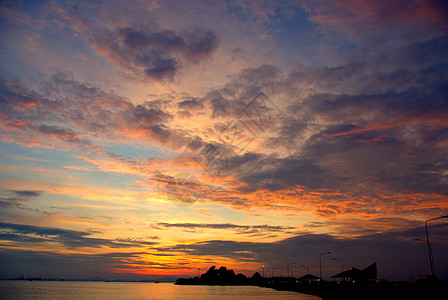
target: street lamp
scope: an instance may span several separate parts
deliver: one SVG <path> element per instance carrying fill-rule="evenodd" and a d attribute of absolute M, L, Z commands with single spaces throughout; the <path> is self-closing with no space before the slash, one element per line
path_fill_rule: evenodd
<path fill-rule="evenodd" d="M 431 272 L 433 277 L 436 278 L 436 276 L 434 262 L 431 245 L 429 239 L 427 223 L 431 221 L 432 221 L 444 218 L 448 218 L 448 215 L 443 215 L 445 216 L 442 216 L 431 219 L 425 221 L 426 239 L 428 249 L 428 253 L 430 262 Z"/>
<path fill-rule="evenodd" d="M 343 264 L 343 260 L 338 258 L 333 258 L 333 260 L 337 260 L 341 261 L 341 270 L 343 273 L 344 269 Z"/>
<path fill-rule="evenodd" d="M 324 252 L 326 253 L 321 253 L 319 256 L 320 272 L 320 278 L 322 281 L 322 270 L 321 257 L 324 255 L 330 254 L 332 252 Z"/>
<path fill-rule="evenodd" d="M 274 267 L 271 271 L 271 277 L 275 277 L 273 276 L 274 274 L 274 270 L 278 269 L 277 266 L 275 269 Z"/>
<path fill-rule="evenodd" d="M 290 265 L 295 264 L 295 262 L 290 262 L 292 263 L 288 263 L 287 266 L 287 273 L 288 277 L 290 277 L 290 273 L 289 268 Z"/>
<path fill-rule="evenodd" d="M 303 265 L 302 267 L 307 269 L 307 274 L 310 274 L 309 269 L 309 268 L 310 267 L 306 266 Z"/>
<path fill-rule="evenodd" d="M 263 278 L 265 277 L 265 267 L 263 264 L 262 268 Z"/>

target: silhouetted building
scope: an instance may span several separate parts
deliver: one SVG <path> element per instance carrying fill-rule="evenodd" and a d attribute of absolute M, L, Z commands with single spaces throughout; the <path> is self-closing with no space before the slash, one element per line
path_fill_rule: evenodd
<path fill-rule="evenodd" d="M 331 277 L 332 278 L 338 278 L 342 281 L 352 281 L 353 279 L 353 269 L 351 270 L 347 270 L 337 274 Z"/>
<path fill-rule="evenodd" d="M 353 267 L 351 268 L 353 269 L 344 271 L 333 276 L 330 278 L 338 278 L 342 280 L 359 281 L 376 281 L 377 279 L 377 266 L 376 262 L 361 270 Z"/>

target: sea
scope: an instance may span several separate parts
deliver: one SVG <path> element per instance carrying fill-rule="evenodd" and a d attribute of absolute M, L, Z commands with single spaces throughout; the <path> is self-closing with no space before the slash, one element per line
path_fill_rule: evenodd
<path fill-rule="evenodd" d="M 286 291 L 278 291 L 268 288 L 264 288 L 256 286 L 210 286 L 176 285 L 172 283 L 130 282 L 103 282 L 81 281 L 45 281 L 35 280 L 31 281 L 19 280 L 0 280 L 0 299 L 94 299 L 180 299 L 184 300 L 227 299 L 270 299 L 281 300 L 285 299 L 312 300 L 321 300 L 321 298 L 316 296 Z"/>

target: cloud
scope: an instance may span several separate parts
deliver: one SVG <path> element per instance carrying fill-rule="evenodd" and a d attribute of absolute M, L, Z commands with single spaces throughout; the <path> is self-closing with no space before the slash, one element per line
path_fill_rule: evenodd
<path fill-rule="evenodd" d="M 284 231 L 294 229 L 294 227 L 288 226 L 283 226 L 261 225 L 242 225 L 227 223 L 169 223 L 159 222 L 154 226 L 160 226 L 164 228 L 174 228 L 197 229 L 211 229 L 234 230 L 243 233 L 266 232 L 273 232 Z"/>
<path fill-rule="evenodd" d="M 412 190 L 423 193 L 431 193 L 433 192 L 441 194 L 448 195 L 448 161 L 445 159 L 442 160 L 419 164 L 414 166 L 406 173 L 399 173 L 392 170 L 385 170 L 378 175 L 378 181 L 384 184 L 389 184 L 393 182 L 393 188 Z"/>
<path fill-rule="evenodd" d="M 203 109 L 204 107 L 203 103 L 195 99 L 190 99 L 192 100 L 185 100 L 178 103 L 178 105 L 180 109 L 191 110 L 196 110 Z"/>
<path fill-rule="evenodd" d="M 49 1 L 27 5 L 19 1 L 0 7 L 5 33 L 6 69 L 0 74 L 0 138 L 5 146 L 2 174 L 10 188 L 0 193 L 0 206 L 4 212 L 1 234 L 4 247 L 15 248 L 17 257 L 9 252 L 5 260 L 30 256 L 51 265 L 51 259 L 71 270 L 79 262 L 85 272 L 98 272 L 94 263 L 118 272 L 148 272 L 148 268 L 170 270 L 184 265 L 195 268 L 200 262 L 226 259 L 259 266 L 272 260 L 272 267 L 283 267 L 292 259 L 316 266 L 316 254 L 330 250 L 347 258 L 347 265 L 362 267 L 377 259 L 381 269 L 389 264 L 397 275 L 412 257 L 425 257 L 424 244 L 413 244 L 413 234 L 425 238 L 421 229 L 415 229 L 423 220 L 448 210 L 447 145 L 448 73 L 446 4 L 441 1 L 419 0 L 374 1 L 366 0 L 324 1 L 230 1 L 219 3 L 199 0 L 154 2 L 130 1 L 68 3 Z M 173 203 L 181 206 L 195 203 L 197 213 L 223 205 L 249 217 L 283 218 L 293 226 L 248 225 L 228 223 L 166 222 L 162 219 L 148 225 L 171 237 L 189 240 L 171 248 L 161 237 L 133 238 L 131 234 L 112 238 L 103 237 L 103 232 L 64 229 L 5 223 L 26 216 L 72 225 L 96 222 L 93 215 L 76 215 L 96 210 L 143 209 L 164 217 Z M 34 246 L 47 249 L 53 251 L 90 252 L 143 247 L 146 253 L 59 256 L 18 250 Z M 236 240 L 190 240 L 193 230 L 204 236 L 210 232 L 235 235 Z M 108 75 L 117 70 L 134 82 L 116 82 Z M 86 203 L 50 205 L 56 194 L 66 202 L 76 199 Z M 309 65 L 310 61 L 325 61 L 322 52 L 334 52 L 328 64 Z M 418 259 L 411 274 L 425 273 L 426 264 Z M 168 260 L 151 259 L 154 246 Z M 247 107 L 258 96 L 267 102 Z M 279 236 L 295 235 L 302 229 L 304 233 L 278 242 Z M 100 215 L 109 224 L 120 219 Z M 278 240 L 273 244 L 260 240 L 261 236 Z M 114 85 L 125 96 L 104 87 Z M 199 91 L 193 96 L 178 89 Z M 46 70 L 62 70 L 45 77 Z M 22 187 L 29 178 L 30 191 Z M 387 248 L 396 249 L 388 259 Z M 21 78 L 8 75 L 23 71 Z"/>
<path fill-rule="evenodd" d="M 139 188 L 158 187 L 158 192 L 169 193 L 176 184 L 172 171 L 180 169 L 195 173 L 208 171 L 175 193 L 183 200 L 182 191 L 197 190 L 193 201 L 214 201 L 241 208 L 254 206 L 294 210 L 305 207 L 317 215 L 326 218 L 357 213 L 366 217 L 376 213 L 368 202 L 375 202 L 379 211 L 386 212 L 381 206 L 391 202 L 410 201 L 409 192 L 419 192 L 418 199 L 427 197 L 429 202 L 421 209 L 412 210 L 424 215 L 434 210 L 439 195 L 446 195 L 445 165 L 447 128 L 445 118 L 447 110 L 446 95 L 446 74 L 448 62 L 442 52 L 448 40 L 446 34 L 380 53 L 359 61 L 352 61 L 336 66 L 294 66 L 288 73 L 275 66 L 264 65 L 245 69 L 231 78 L 225 86 L 212 90 L 200 99 L 188 95 L 162 96 L 136 105 L 128 99 L 94 84 L 80 81 L 71 72 L 59 72 L 41 81 L 40 90 L 27 88 L 23 81 L 5 78 L 1 81 L 2 135 L 5 140 L 28 146 L 38 146 L 63 150 L 76 149 L 79 156 L 103 171 L 137 175 Z M 276 106 L 278 114 L 263 129 L 254 133 L 242 124 L 245 107 L 261 92 Z M 108 145 L 136 141 L 163 147 L 181 155 L 176 159 L 131 158 L 107 149 Z M 226 153 L 226 168 L 211 182 L 209 165 L 202 164 L 210 147 Z M 196 128 L 187 127 L 176 117 L 184 111 L 202 116 Z M 244 142 L 252 142 L 245 148 L 235 142 L 234 127 L 243 132 Z M 141 47 L 137 39 L 128 43 Z M 338 206 L 333 197 L 341 202 Z M 162 43 L 176 43 L 169 40 Z"/>
<path fill-rule="evenodd" d="M 297 185 L 313 189 L 329 188 L 335 185 L 331 183 L 336 181 L 336 174 L 331 174 L 319 166 L 319 162 L 301 158 L 277 158 L 273 156 L 261 156 L 254 160 L 245 158 L 254 156 L 247 154 L 235 161 L 240 169 L 244 170 L 238 178 L 249 185 L 247 186 L 255 190 L 262 189 L 266 189 L 274 191 L 279 190 L 283 190 L 293 188 Z"/>
<path fill-rule="evenodd" d="M 448 64 L 441 51 L 448 40 L 446 34 L 434 38 L 411 44 L 387 53 L 380 53 L 368 60 L 348 63 L 333 67 L 299 66 L 286 75 L 266 66 L 245 70 L 224 88 L 210 93 L 208 97 L 213 113 L 218 116 L 236 117 L 235 111 L 244 96 L 257 89 L 268 91 L 269 97 L 281 108 L 282 114 L 280 120 L 272 125 L 268 136 L 257 136 L 268 155 L 260 155 L 261 148 L 254 150 L 255 154 L 244 153 L 233 159 L 239 167 L 237 177 L 253 188 L 258 189 L 264 186 L 273 189 L 287 188 L 298 184 L 313 189 L 339 187 L 351 189 L 366 180 L 394 186 L 394 176 L 387 176 L 392 181 L 387 183 L 383 174 L 390 172 L 398 174 L 412 174 L 422 165 L 430 164 L 439 165 L 446 154 L 442 149 L 446 135 L 446 124 L 444 116 L 448 110 L 446 99 L 447 84 L 445 75 Z M 436 173 L 437 191 L 444 194 L 445 179 L 440 172 Z M 406 187 L 419 191 L 434 190 L 435 186 L 429 186 L 429 181 L 423 180 L 420 186 Z M 395 163 L 400 162 L 399 167 L 388 168 Z M 253 167 L 246 162 L 249 157 Z M 432 156 L 432 163 L 426 160 Z"/>
<path fill-rule="evenodd" d="M 26 198 L 38 197 L 42 195 L 42 193 L 41 191 L 27 190 L 15 190 L 11 192 L 15 193 L 18 196 Z"/>
<path fill-rule="evenodd" d="M 63 254 L 45 251 L 35 251 L 2 249 L 0 256 L 0 260 L 2 263 L 0 267 L 0 278 L 4 279 L 9 278 L 16 278 L 22 275 L 26 277 L 56 278 L 63 279 L 79 279 L 83 280 L 95 278 L 99 278 L 113 280 L 157 280 L 162 277 L 159 275 L 149 275 L 141 272 L 141 268 L 162 269 L 170 269 L 170 265 L 158 261 L 158 266 L 150 262 L 146 262 L 141 258 L 148 253 L 140 252 L 112 252 L 99 254 L 89 253 L 67 253 Z"/>
<path fill-rule="evenodd" d="M 58 216 L 65 215 L 65 213 L 57 211 L 51 211 L 33 208 L 34 204 L 32 200 L 45 194 L 41 191 L 23 190 L 4 190 L 0 192 L 0 208 L 4 208 L 5 216 L 9 214 L 5 209 L 19 209 L 23 211 L 28 211 L 48 217 L 53 217 Z"/>
<path fill-rule="evenodd" d="M 135 105 L 137 106 L 132 106 L 128 112 L 125 116 L 130 124 L 134 122 L 141 126 L 145 126 L 155 124 L 159 124 L 167 121 L 171 116 L 167 113 L 157 108 L 149 108 L 143 105 Z"/>
<path fill-rule="evenodd" d="M 2 191 L 2 194 L 6 194 L 0 196 L 0 205 L 3 209 L 14 208 L 24 208 L 26 204 L 23 204 L 33 198 L 41 196 L 44 193 L 40 191 L 30 190 L 14 190 L 12 191 Z"/>
<path fill-rule="evenodd" d="M 443 1 L 433 0 L 428 1 L 414 0 L 397 0 L 379 3 L 375 1 L 365 0 L 346 0 L 337 2 L 331 1 L 323 1 L 319 2 L 309 1 L 305 1 L 302 5 L 309 15 L 311 20 L 319 24 L 330 26 L 334 29 L 348 33 L 352 35 L 356 34 L 360 35 L 367 32 L 374 32 L 378 35 L 388 35 L 387 31 L 391 28 L 400 31 L 403 37 L 412 30 L 415 32 L 416 36 L 423 36 L 432 32 L 440 32 L 448 28 L 448 24 L 446 20 L 448 8 Z"/>
<path fill-rule="evenodd" d="M 121 248 L 143 246 L 153 245 L 157 243 L 154 242 L 128 239 L 120 239 L 114 240 L 99 238 L 89 237 L 90 233 L 88 232 L 64 229 L 43 227 L 0 222 L 0 236 L 2 240 L 6 240 L 18 242 L 47 243 L 54 242 L 69 248 L 77 248 L 84 247 L 95 248 L 102 247 Z"/>
<path fill-rule="evenodd" d="M 138 104 L 134 104 L 129 100 L 111 91 L 104 90 L 99 86 L 77 80 L 72 72 L 59 72 L 42 80 L 41 89 L 37 91 L 29 89 L 23 82 L 13 83 L 14 79 L 10 78 L 3 78 L 0 88 L 4 96 L 1 101 L 4 128 L 9 130 L 4 134 L 11 141 L 29 146 L 34 145 L 49 148 L 68 148 L 79 147 L 90 153 L 107 153 L 101 146 L 104 139 L 112 141 L 138 138 L 140 140 L 166 146 L 175 150 L 183 148 L 197 147 L 201 140 L 196 133 L 185 128 L 173 129 L 171 123 L 174 119 L 174 115 L 178 110 L 175 100 L 167 99 L 148 101 Z"/>
<path fill-rule="evenodd" d="M 31 21 L 30 22 L 31 19 L 27 13 L 23 11 L 17 9 L 13 7 L 0 6 L 0 14 L 2 17 L 10 22 L 15 23 L 22 25 L 29 25 Z"/>
<path fill-rule="evenodd" d="M 22 82 L 11 79 L 2 78 L 1 87 L 2 96 L 0 100 L 2 111 L 3 138 L 9 141 L 24 145 L 28 147 L 36 146 L 61 150 L 75 149 L 80 155 L 89 159 L 93 156 L 97 156 L 97 163 L 101 162 L 101 158 L 105 160 L 117 160 L 121 163 L 126 163 L 138 169 L 136 161 L 119 156 L 107 150 L 103 142 L 107 140 L 114 142 L 119 141 L 126 143 L 126 139 L 133 139 L 137 138 L 142 141 L 148 141 L 176 149 L 186 147 L 197 147 L 201 139 L 185 130 L 180 129 L 172 130 L 169 123 L 173 118 L 171 114 L 162 108 L 161 103 L 149 102 L 134 104 L 113 92 L 104 91 L 98 86 L 78 81 L 71 72 L 60 72 L 54 74 L 48 79 L 42 79 L 41 90 L 37 91 L 29 89 Z"/>
<path fill-rule="evenodd" d="M 211 31 L 198 28 L 192 31 L 185 31 L 181 32 L 163 29 L 153 22 L 146 23 L 148 24 L 133 25 L 126 27 L 120 27 L 113 30 L 106 30 L 100 33 L 95 33 L 92 39 L 92 44 L 99 54 L 105 56 L 111 61 L 116 63 L 129 71 L 142 78 L 160 81 L 167 79 L 173 79 L 184 63 L 197 63 L 212 54 L 218 46 L 218 39 L 215 33 Z"/>
<path fill-rule="evenodd" d="M 45 252 L 2 249 L 0 256 L 2 262 L 1 277 L 13 277 L 23 274 L 27 276 L 60 277 L 67 278 L 66 270 L 71 268 L 70 278 L 86 278 L 96 276 L 107 278 L 124 278 L 126 272 L 139 273 L 141 269 L 164 270 L 182 269 L 181 264 L 159 262 L 155 264 L 144 258 L 148 255 L 154 255 L 183 257 L 188 260 L 200 258 L 210 264 L 216 264 L 216 260 L 228 259 L 255 265 L 264 265 L 267 272 L 277 267 L 281 273 L 286 272 L 286 264 L 292 261 L 297 263 L 290 268 L 293 275 L 300 276 L 307 272 L 300 266 L 307 265 L 313 274 L 319 275 L 319 254 L 331 250 L 331 255 L 322 258 L 323 274 L 326 278 L 339 272 L 341 263 L 331 260 L 332 256 L 343 259 L 345 268 L 356 267 L 361 268 L 377 261 L 379 277 L 394 280 L 400 279 L 407 280 L 411 276 L 415 278 L 419 275 L 429 273 L 426 244 L 415 241 L 415 238 L 425 239 L 425 228 L 421 226 L 401 231 L 387 231 L 382 233 L 368 234 L 350 239 L 341 239 L 325 234 L 303 234 L 271 243 L 261 241 L 255 242 L 245 242 L 218 240 L 210 240 L 187 244 L 160 247 L 152 246 L 151 252 L 115 252 L 100 254 L 60 254 Z M 432 224 L 429 229 L 439 278 L 444 278 L 448 276 L 445 271 L 448 263 L 444 254 L 448 246 L 445 239 L 448 227 L 444 224 Z M 7 228 L 18 228 L 26 233 L 28 229 L 11 225 Z M 49 234 L 60 233 L 44 230 Z M 38 233 L 33 228 L 32 233 Z"/>
<path fill-rule="evenodd" d="M 216 240 L 204 241 L 191 244 L 180 244 L 172 246 L 158 248 L 159 251 L 181 253 L 191 256 L 227 257 L 241 261 L 248 261 L 265 265 L 266 269 L 278 268 L 283 272 L 287 263 L 295 261 L 297 266 L 293 272 L 295 276 L 306 273 L 298 266 L 305 265 L 310 268 L 311 273 L 318 274 L 319 270 L 319 253 L 331 251 L 331 256 L 321 259 L 325 278 L 340 272 L 340 264 L 332 261 L 330 257 L 335 257 L 343 259 L 346 268 L 353 267 L 363 268 L 373 262 L 378 262 L 378 277 L 389 279 L 409 279 L 409 276 L 417 277 L 418 275 L 428 273 L 429 269 L 425 244 L 418 243 L 415 239 L 424 237 L 425 231 L 423 226 L 402 231 L 389 231 L 377 234 L 365 235 L 350 239 L 339 239 L 330 235 L 322 234 L 303 234 L 272 243 L 256 242 L 245 242 Z M 448 226 L 441 224 L 432 227 L 432 240 L 438 249 L 436 255 L 439 266 L 446 266 L 448 262 L 443 255 L 448 246 L 443 237 L 447 230 Z M 448 276 L 445 268 L 440 268 L 438 274 L 441 278 Z"/>

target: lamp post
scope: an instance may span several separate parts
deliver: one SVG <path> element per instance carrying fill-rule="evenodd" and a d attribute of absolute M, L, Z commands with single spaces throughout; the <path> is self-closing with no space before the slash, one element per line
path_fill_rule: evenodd
<path fill-rule="evenodd" d="M 273 276 L 274 274 L 274 270 L 279 269 L 277 268 L 273 268 L 271 271 L 271 277 L 275 277 Z"/>
<path fill-rule="evenodd" d="M 345 271 L 344 270 L 343 264 L 343 260 L 338 258 L 333 258 L 333 260 L 337 260 L 341 261 L 341 272 Z"/>
<path fill-rule="evenodd" d="M 428 222 L 444 218 L 448 218 L 448 215 L 443 215 L 445 216 L 442 216 L 431 219 L 425 221 L 426 239 L 428 249 L 428 253 L 430 262 L 431 272 L 433 277 L 436 278 L 436 276 L 434 262 L 431 245 L 429 239 L 428 229 L 427 224 Z"/>
<path fill-rule="evenodd" d="M 265 277 L 265 267 L 263 264 L 262 268 L 263 278 Z"/>
<path fill-rule="evenodd" d="M 326 253 L 321 253 L 319 256 L 320 272 L 320 278 L 322 281 L 322 270 L 321 257 L 324 255 L 330 254 L 332 252 L 324 252 Z"/>
<path fill-rule="evenodd" d="M 310 274 L 309 269 L 309 267 L 307 266 L 303 266 L 305 265 L 301 266 L 306 269 L 307 269 L 307 274 Z"/>
<path fill-rule="evenodd" d="M 290 262 L 292 263 L 288 263 L 287 266 L 287 276 L 290 277 L 290 273 L 289 268 L 290 265 L 295 264 L 295 262 Z"/>

